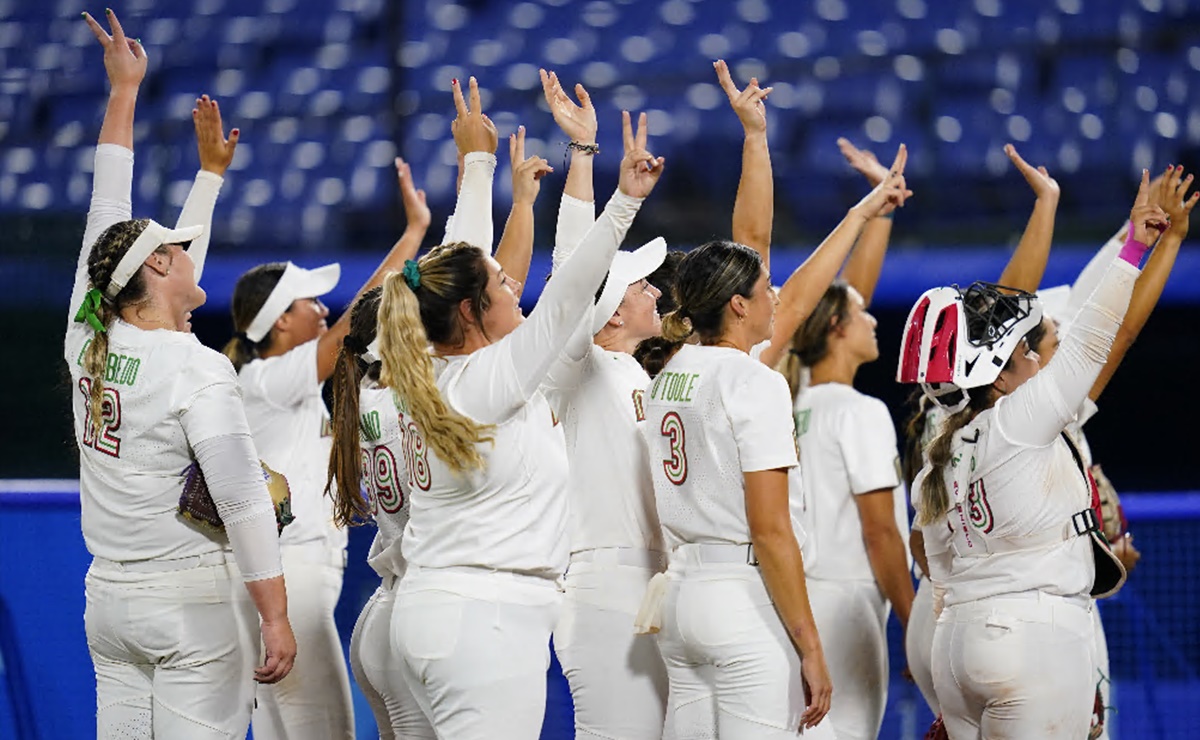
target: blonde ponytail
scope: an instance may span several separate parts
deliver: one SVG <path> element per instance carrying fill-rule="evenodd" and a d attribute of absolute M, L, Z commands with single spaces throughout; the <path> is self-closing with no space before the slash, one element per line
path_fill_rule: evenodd
<path fill-rule="evenodd" d="M 663 338 L 672 343 L 685 343 L 693 333 L 693 326 L 690 318 L 684 316 L 681 309 L 676 309 L 663 316 L 661 320 Z"/>
<path fill-rule="evenodd" d="M 403 274 L 391 273 L 385 278 L 378 316 L 381 361 L 380 382 L 393 390 L 395 397 L 406 402 L 410 414 L 430 447 L 453 472 L 462 473 L 483 468 L 484 461 L 475 445 L 493 441 L 490 425 L 480 425 L 449 408 L 436 385 L 433 364 L 416 294 L 409 287 Z"/>
<path fill-rule="evenodd" d="M 970 400 L 967 407 L 946 419 L 940 432 L 929 445 L 927 454 L 931 469 L 924 481 L 914 504 L 917 512 L 917 524 L 924 526 L 940 519 L 950 510 L 950 497 L 945 480 L 945 468 L 951 464 L 954 438 L 962 429 L 973 421 L 977 415 L 991 406 L 993 400 L 990 386 L 967 390 Z"/>
<path fill-rule="evenodd" d="M 112 325 L 117 316 L 117 311 L 108 298 L 102 298 L 96 313 L 103 325 L 105 331 L 96 331 L 85 349 L 82 360 L 82 370 L 90 379 L 88 398 L 89 416 L 92 434 L 98 434 L 103 426 L 104 405 L 103 400 L 105 387 L 104 382 L 106 373 L 108 356 L 108 330 Z"/>

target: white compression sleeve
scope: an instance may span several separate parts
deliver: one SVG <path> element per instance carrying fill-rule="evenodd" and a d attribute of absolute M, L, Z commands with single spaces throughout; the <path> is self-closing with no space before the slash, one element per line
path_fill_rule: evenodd
<path fill-rule="evenodd" d="M 82 300 L 87 284 L 87 264 L 91 249 L 100 235 L 113 224 L 132 218 L 132 205 L 131 200 L 134 154 L 132 150 L 116 144 L 101 144 L 96 147 L 94 158 L 93 190 L 88 212 L 81 251 L 77 263 L 67 319 L 69 327 Z"/>
<path fill-rule="evenodd" d="M 188 251 L 195 265 L 195 281 L 200 283 L 208 248 L 211 239 L 212 217 L 215 206 L 223 181 L 221 176 L 201 169 L 197 174 L 192 187 L 181 211 L 176 228 L 197 225 L 205 227 L 203 233 L 192 242 Z"/>
<path fill-rule="evenodd" d="M 206 480 L 210 494 L 222 519 L 243 579 L 248 582 L 279 576 L 282 572 L 277 527 L 272 503 L 251 437 L 245 434 L 231 434 L 207 439 L 194 445 L 194 453 Z"/>
<path fill-rule="evenodd" d="M 493 251 L 494 227 L 492 216 L 492 191 L 497 161 L 495 155 L 484 152 L 470 152 L 464 156 L 464 173 L 461 187 L 456 202 L 455 210 L 447 224 L 447 231 L 443 243 L 465 242 L 478 247 L 490 255 Z"/>
<path fill-rule="evenodd" d="M 1051 443 L 1074 418 L 1104 365 L 1131 298 L 1133 288 L 1140 271 L 1122 260 L 1115 259 L 1099 285 L 1080 311 L 1051 361 L 1032 378 L 996 404 L 998 427 L 1007 439 L 1020 444 L 1043 446 Z"/>

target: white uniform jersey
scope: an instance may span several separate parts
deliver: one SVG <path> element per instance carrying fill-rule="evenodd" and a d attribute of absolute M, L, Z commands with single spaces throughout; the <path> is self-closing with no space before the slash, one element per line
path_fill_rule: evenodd
<path fill-rule="evenodd" d="M 115 561 L 186 557 L 226 548 L 227 538 L 189 524 L 177 512 L 187 466 L 192 465 L 191 446 L 213 437 L 248 433 L 233 367 L 223 355 L 201 345 L 194 335 L 166 330 L 145 331 L 118 320 L 108 329 L 109 353 L 104 382 L 103 420 L 99 432 L 93 431 L 89 398 L 92 379 L 81 370 L 82 355 L 93 334 L 87 324 L 73 324 L 66 337 L 65 355 L 71 375 L 74 428 L 80 454 L 81 520 L 85 541 L 91 554 Z"/>
<path fill-rule="evenodd" d="M 650 462 L 640 428 L 645 422 L 644 395 L 651 378 L 631 355 L 591 345 L 581 362 L 558 366 L 566 372 L 552 372 L 553 385 L 547 385 L 546 397 L 561 418 L 570 468 L 569 486 L 572 552 L 597 548 L 618 547 L 662 550 L 662 536 L 655 507 Z"/>
<path fill-rule="evenodd" d="M 494 442 L 477 445 L 485 463 L 484 468 L 464 475 L 454 474 L 428 446 L 402 401 L 399 405 L 399 424 L 405 429 L 404 450 L 411 496 L 410 519 L 403 538 L 402 551 L 407 561 L 425 568 L 472 566 L 557 578 L 565 571 L 568 559 L 566 482 L 567 464 L 561 425 L 542 394 L 538 392 L 513 415 L 492 430 Z M 490 351 L 496 344 L 467 356 L 434 359 L 438 386 L 444 396 L 453 400 L 452 388 L 470 363 L 487 364 L 499 354 Z"/>
<path fill-rule="evenodd" d="M 787 385 L 782 376 L 746 354 L 731 348 L 684 345 L 656 378 L 645 394 L 646 418 L 642 431 L 648 443 L 658 513 L 668 548 L 690 543 L 742 544 L 752 542 L 746 514 L 743 473 L 776 469 L 791 469 L 797 465 L 796 445 Z M 803 531 L 793 517 L 799 543 L 804 544 Z"/>
<path fill-rule="evenodd" d="M 332 443 L 329 416 L 321 397 L 321 384 L 317 377 L 317 340 L 312 340 L 279 356 L 253 360 L 242 367 L 237 376 L 242 388 L 246 414 L 259 455 L 264 462 L 287 479 L 291 493 L 291 506 L 296 520 L 285 528 L 280 539 L 281 544 L 325 543 L 333 548 L 345 547 L 348 534 L 333 523 L 333 497 L 324 495 Z"/>
<path fill-rule="evenodd" d="M 1080 454 L 1084 465 L 1090 468 L 1094 463 L 1090 445 L 1083 430 L 1084 425 L 1098 412 L 1098 406 L 1089 398 L 1085 398 L 1075 418 L 1066 428 L 1066 432 Z"/>
<path fill-rule="evenodd" d="M 1037 590 L 1064 596 L 1088 595 L 1095 573 L 1088 537 L 1067 537 L 1073 515 L 1091 506 L 1091 490 L 1063 435 L 1063 430 L 1071 423 L 1103 365 L 1127 304 L 1139 270 L 1118 259 L 1078 316 L 1049 365 L 956 433 L 952 448 L 953 462 L 942 472 L 952 501 L 948 519 L 953 561 L 944 585 L 946 606 L 1009 593 Z"/>
<path fill-rule="evenodd" d="M 368 563 L 382 577 L 404 575 L 404 564 L 400 543 L 409 518 L 410 495 L 408 473 L 405 456 L 404 431 L 401 426 L 391 391 L 365 381 L 360 393 L 360 440 L 362 481 L 371 503 L 371 510 L 378 529 L 368 556 Z"/>
<path fill-rule="evenodd" d="M 875 580 L 863 538 L 862 524 L 854 496 L 884 489 L 892 489 L 894 514 L 898 533 L 908 532 L 907 504 L 904 489 L 900 484 L 896 437 L 889 412 L 882 402 L 841 383 L 824 383 L 805 388 L 796 399 L 794 409 L 806 503 L 803 523 L 809 539 L 806 547 L 817 555 L 805 568 L 807 577 L 831 580 Z"/>
<path fill-rule="evenodd" d="M 219 436 L 249 434 L 232 365 L 220 354 L 201 345 L 194 335 L 166 330 L 145 331 L 116 319 L 108 330 L 109 352 L 104 381 L 103 419 L 99 431 L 93 431 L 89 401 L 91 380 L 80 367 L 84 349 L 95 335 L 89 325 L 72 320 L 87 287 L 87 260 L 94 242 L 111 225 L 131 218 L 133 151 L 115 144 L 100 144 L 95 151 L 93 192 L 67 314 L 64 355 L 70 375 L 74 432 L 80 453 L 81 524 L 86 545 L 93 555 L 115 561 L 182 558 L 227 548 L 226 536 L 194 527 L 177 514 L 184 469 L 194 462 L 191 446 Z M 203 273 L 213 210 L 223 179 L 203 170 L 198 174 L 176 226 L 206 225 L 205 232 L 189 245 L 197 282 Z"/>

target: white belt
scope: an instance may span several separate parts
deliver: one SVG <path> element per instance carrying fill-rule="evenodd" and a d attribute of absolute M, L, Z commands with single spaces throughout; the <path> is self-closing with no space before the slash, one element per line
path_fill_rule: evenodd
<path fill-rule="evenodd" d="M 93 557 L 93 564 L 100 567 L 126 572 L 137 573 L 149 573 L 166 572 L 221 565 L 229 561 L 229 555 L 224 551 L 216 551 L 193 556 L 171 559 L 155 559 L 135 561 L 113 561 L 99 557 Z"/>
<path fill-rule="evenodd" d="M 661 570 L 667 565 L 667 554 L 663 552 L 641 548 L 631 548 L 612 547 L 608 548 L 597 548 L 576 552 L 571 555 L 571 563 L 588 563 L 612 566 L 616 565 L 638 567 L 654 570 Z"/>
<path fill-rule="evenodd" d="M 757 567 L 759 563 L 751 543 L 739 544 L 688 543 L 675 548 L 672 554 L 677 559 L 702 564 L 743 564 Z"/>

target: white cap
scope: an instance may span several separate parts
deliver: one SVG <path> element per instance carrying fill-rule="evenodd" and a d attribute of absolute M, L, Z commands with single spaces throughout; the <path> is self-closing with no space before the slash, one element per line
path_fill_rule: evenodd
<path fill-rule="evenodd" d="M 173 230 L 165 227 L 154 221 L 150 221 L 118 263 L 104 290 L 106 296 L 111 299 L 116 297 L 149 256 L 162 245 L 188 243 L 201 235 L 205 228 L 201 225 L 191 226 Z"/>
<path fill-rule="evenodd" d="M 289 261 L 279 281 L 244 333 L 251 342 L 260 342 L 270 331 L 277 319 L 284 314 L 295 300 L 303 298 L 314 298 L 327 294 L 336 286 L 340 278 L 340 265 L 335 263 L 311 270 L 301 268 Z"/>
<path fill-rule="evenodd" d="M 667 249 L 666 241 L 662 237 L 658 237 L 634 251 L 618 251 L 614 256 L 606 282 L 599 298 L 596 302 L 593 316 L 592 335 L 598 333 L 613 315 L 622 302 L 628 286 L 645 278 L 657 269 L 665 260 Z"/>

